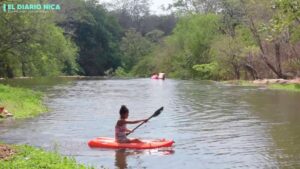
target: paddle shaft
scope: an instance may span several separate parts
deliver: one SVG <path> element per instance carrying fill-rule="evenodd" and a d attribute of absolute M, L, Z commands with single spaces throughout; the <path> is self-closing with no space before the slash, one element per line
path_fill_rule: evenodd
<path fill-rule="evenodd" d="M 147 122 L 143 121 L 142 123 L 137 126 L 132 130 L 128 133 L 126 134 L 127 136 L 132 133 L 138 128 L 144 124 L 145 123 Z M 151 119 L 153 116 L 152 116 L 148 118 L 147 121 Z"/>
<path fill-rule="evenodd" d="M 148 121 L 152 118 L 159 115 L 163 108 L 163 107 L 159 109 L 151 116 L 145 121 L 142 122 L 142 123 L 137 126 L 132 130 L 128 133 L 126 134 L 127 136 L 134 132 L 134 131 L 145 123 L 146 123 L 147 120 Z M 158 111 L 160 112 L 157 112 Z"/>

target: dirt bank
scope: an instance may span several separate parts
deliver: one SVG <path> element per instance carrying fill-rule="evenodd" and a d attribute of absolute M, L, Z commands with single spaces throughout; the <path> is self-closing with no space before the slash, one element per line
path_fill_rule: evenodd
<path fill-rule="evenodd" d="M 292 79 L 288 80 L 284 79 L 268 79 L 254 80 L 253 83 L 255 84 L 259 84 L 257 85 L 262 84 L 260 85 L 269 84 L 300 84 L 300 78 L 295 78 L 297 79 Z"/>
<path fill-rule="evenodd" d="M 0 160 L 6 160 L 10 158 L 10 157 L 16 153 L 14 149 L 13 148 L 9 146 L 4 144 L 0 144 Z"/>

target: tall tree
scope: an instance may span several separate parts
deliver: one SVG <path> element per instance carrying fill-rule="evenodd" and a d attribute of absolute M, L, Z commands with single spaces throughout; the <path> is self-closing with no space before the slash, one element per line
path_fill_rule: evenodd
<path fill-rule="evenodd" d="M 0 69 L 0 76 L 8 77 L 21 76 L 39 76 L 50 75 L 73 74 L 77 68 L 75 61 L 77 54 L 77 48 L 70 40 L 64 36 L 64 31 L 58 27 L 56 25 L 54 21 L 55 14 L 51 13 L 6 13 L 2 12 L 0 15 L 0 61 L 1 68 Z M 10 1 L 10 3 L 15 3 L 18 1 Z M 32 0 L 31 2 L 33 3 L 38 1 Z"/>
<path fill-rule="evenodd" d="M 150 4 L 149 0 L 115 0 L 108 6 L 112 9 L 119 19 L 119 21 L 123 27 L 127 29 L 134 28 L 139 32 L 141 32 L 142 27 L 142 23 L 145 18 L 150 15 Z"/>
<path fill-rule="evenodd" d="M 176 12 L 181 14 L 196 13 L 215 13 L 219 11 L 220 9 L 220 3 L 223 1 L 219 0 L 175 0 L 175 2 L 169 6 L 169 9 L 175 9 Z"/>
<path fill-rule="evenodd" d="M 266 37 L 260 32 L 259 27 L 260 26 L 262 22 L 268 22 L 271 18 L 273 14 L 271 10 L 271 5 L 272 5 L 270 1 L 253 1 L 249 2 L 247 1 L 241 0 L 241 2 L 246 14 L 245 18 L 248 25 L 249 26 L 255 40 L 261 51 L 261 52 L 260 56 L 262 60 L 273 73 L 275 73 L 278 78 L 287 78 L 287 75 L 283 73 L 283 71 L 281 65 L 280 43 L 276 40 L 274 44 L 273 42 L 275 53 L 275 63 L 272 63 L 272 62 L 269 58 L 267 50 L 265 47 Z"/>
<path fill-rule="evenodd" d="M 135 65 L 144 57 L 151 52 L 153 44 L 139 33 L 132 29 L 125 33 L 125 35 L 122 39 L 121 45 L 120 47 L 123 55 L 122 60 L 122 64 L 126 71 L 129 72 L 133 67 Z"/>
<path fill-rule="evenodd" d="M 59 25 L 63 27 L 76 43 L 80 50 L 79 55 L 78 62 L 81 67 L 81 74 L 89 76 L 104 75 L 106 70 L 111 69 L 115 69 L 120 65 L 120 61 L 119 42 L 121 35 L 121 29 L 115 18 L 113 16 L 109 15 L 105 8 L 102 5 L 98 4 L 98 1 L 92 0 L 85 1 L 81 0 L 76 0 L 75 3 L 68 2 L 67 6 L 70 10 L 65 12 L 60 22 L 59 20 Z"/>
<path fill-rule="evenodd" d="M 180 19 L 177 24 L 171 36 L 167 37 L 165 41 L 155 50 L 152 55 L 156 66 L 155 70 L 164 70 L 172 76 L 184 78 L 191 78 L 196 75 L 193 66 L 199 64 L 205 64 L 210 62 L 209 53 L 211 45 L 214 39 L 219 33 L 219 16 L 212 14 L 199 14 L 195 15 L 188 15 Z"/>

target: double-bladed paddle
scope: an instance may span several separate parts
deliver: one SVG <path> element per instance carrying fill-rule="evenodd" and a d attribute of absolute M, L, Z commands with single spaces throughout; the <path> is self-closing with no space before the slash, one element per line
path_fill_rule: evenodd
<path fill-rule="evenodd" d="M 134 132 L 134 131 L 146 122 L 150 120 L 151 118 L 156 117 L 161 114 L 162 110 L 163 112 L 164 107 L 162 107 L 160 108 L 154 112 L 155 113 L 151 116 L 145 121 L 140 124 L 136 127 L 130 132 L 126 134 L 127 136 Z"/>

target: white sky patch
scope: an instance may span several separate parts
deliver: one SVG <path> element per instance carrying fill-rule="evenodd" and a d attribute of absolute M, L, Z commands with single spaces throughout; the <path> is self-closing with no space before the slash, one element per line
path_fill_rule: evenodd
<path fill-rule="evenodd" d="M 173 0 L 150 0 L 151 3 L 149 4 L 151 4 L 150 9 L 152 13 L 159 14 L 163 14 L 167 13 L 165 12 L 161 9 L 162 4 L 163 5 L 166 7 L 168 7 L 168 4 L 172 4 Z M 107 2 L 109 3 L 114 1 L 112 0 L 98 0 L 101 4 L 102 2 L 107 3 Z"/>

